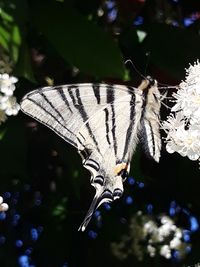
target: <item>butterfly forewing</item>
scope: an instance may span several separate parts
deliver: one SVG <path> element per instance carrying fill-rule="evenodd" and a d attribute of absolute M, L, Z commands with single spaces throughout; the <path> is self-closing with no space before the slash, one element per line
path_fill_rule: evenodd
<path fill-rule="evenodd" d="M 106 104 L 113 100 L 111 96 L 113 91 L 112 86 L 108 85 L 100 84 L 102 85 L 94 84 L 84 84 L 76 85 L 68 85 L 52 87 L 47 87 L 36 90 L 26 95 L 23 99 L 21 103 L 21 110 L 52 129 L 63 138 L 68 142 L 75 146 L 76 146 L 76 135 L 82 123 L 88 120 L 89 117 L 94 114 Z M 128 89 L 124 86 L 119 86 L 118 91 L 121 96 L 127 94 Z"/>

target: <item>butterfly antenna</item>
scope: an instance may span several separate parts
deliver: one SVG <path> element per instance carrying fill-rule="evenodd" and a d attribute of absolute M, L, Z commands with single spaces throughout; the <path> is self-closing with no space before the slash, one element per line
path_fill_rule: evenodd
<path fill-rule="evenodd" d="M 125 65 L 130 64 L 131 64 L 133 68 L 139 76 L 140 76 L 145 79 L 147 78 L 143 75 L 141 73 L 136 67 L 132 61 L 132 60 L 129 59 L 125 61 Z"/>
<path fill-rule="evenodd" d="M 162 89 L 166 89 L 164 90 L 169 89 L 174 89 L 178 90 L 179 89 L 179 85 L 172 86 L 168 84 L 160 83 L 159 81 L 158 86 L 159 84 L 159 90 Z"/>

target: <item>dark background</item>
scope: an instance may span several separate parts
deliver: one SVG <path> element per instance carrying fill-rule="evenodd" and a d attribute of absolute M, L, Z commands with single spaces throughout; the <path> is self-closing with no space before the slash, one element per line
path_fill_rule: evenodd
<path fill-rule="evenodd" d="M 95 192 L 89 182 L 90 174 L 82 166 L 80 157 L 74 149 L 48 129 L 20 112 L 18 116 L 10 118 L 0 129 L 0 193 L 10 207 L 6 217 L 0 220 L 0 267 L 29 266 L 41 267 L 122 266 L 191 266 L 200 261 L 200 238 L 198 229 L 192 232 L 191 217 L 195 217 L 198 223 L 200 212 L 200 179 L 198 164 L 176 154 L 168 155 L 163 145 L 161 161 L 159 165 L 147 158 L 139 147 L 133 158 L 131 174 L 137 182 L 133 186 L 126 182 L 124 196 L 109 207 L 100 207 L 100 216 L 94 216 L 85 233 L 77 232 L 78 228 L 83 219 Z M 19 78 L 15 94 L 19 101 L 24 94 L 38 87 L 55 84 L 90 82 L 107 82 L 137 86 L 143 75 L 152 75 L 160 84 L 177 85 L 185 78 L 185 69 L 200 57 L 200 2 L 196 0 L 146 0 L 102 1 L 98 0 L 72 1 L 2 0 L 0 4 L 0 38 L 1 58 L 5 55 L 9 55 L 12 74 Z M 182 261 L 175 258 L 167 260 L 159 256 L 152 258 L 147 256 L 140 263 L 133 253 L 124 261 L 116 258 L 111 251 L 111 242 L 120 240 L 123 233 L 127 233 L 130 218 L 140 209 L 145 213 L 149 204 L 154 205 L 153 214 L 168 213 L 171 201 L 176 201 L 179 209 L 174 217 L 180 226 L 190 230 L 192 250 Z M 22 265 L 19 261 L 21 255 L 28 255 L 30 264 Z M 123 64 L 128 59 L 132 60 L 134 67 L 130 64 Z M 141 32 L 146 34 L 144 40 L 139 38 Z M 134 203 L 128 203 L 127 197 L 131 197 Z M 167 112 L 164 108 L 162 115 L 164 119 Z"/>

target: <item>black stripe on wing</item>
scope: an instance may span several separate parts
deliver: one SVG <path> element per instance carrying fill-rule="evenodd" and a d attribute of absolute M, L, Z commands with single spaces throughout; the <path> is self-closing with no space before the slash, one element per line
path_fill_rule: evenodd
<path fill-rule="evenodd" d="M 87 160 L 86 161 L 84 164 L 84 166 L 89 166 L 95 170 L 95 171 L 99 171 L 100 167 L 98 162 L 95 160 L 90 158 Z"/>
<path fill-rule="evenodd" d="M 49 106 L 57 113 L 58 117 L 62 118 L 63 121 L 65 121 L 63 116 L 62 115 L 52 103 L 48 97 L 41 91 L 40 94 Z"/>
<path fill-rule="evenodd" d="M 116 88 L 112 85 L 107 85 L 107 103 L 111 103 L 111 107 L 112 115 L 111 113 L 112 123 L 112 130 L 111 130 L 113 138 L 113 143 L 115 155 L 117 158 L 117 148 L 116 131 L 116 127 L 115 112 L 114 105 L 115 97 L 115 93 L 114 88 Z"/>
<path fill-rule="evenodd" d="M 69 143 L 76 147 L 77 147 L 77 144 L 70 139 L 68 138 L 59 131 L 52 125 L 49 124 L 45 122 L 41 119 L 37 117 L 36 117 L 31 113 L 28 112 L 22 108 L 21 108 L 23 112 L 27 114 L 43 124 L 50 128 L 54 131 L 65 140 Z M 46 109 L 41 105 L 28 96 L 27 96 L 25 100 L 24 101 L 28 100 L 29 101 L 33 103 L 37 106 L 47 114 L 47 116 L 51 117 L 62 127 L 66 130 L 72 135 L 74 136 L 74 133 L 73 133 L 57 119 L 57 117 L 55 116 Z M 39 91 L 38 93 L 41 95 Z"/>
<path fill-rule="evenodd" d="M 102 175 L 98 175 L 94 177 L 93 182 L 95 184 L 99 184 L 101 186 L 105 185 L 104 184 L 104 180 L 105 180 L 103 176 Z"/>
<path fill-rule="evenodd" d="M 105 110 L 104 108 L 105 116 L 105 122 L 106 134 L 106 138 L 109 145 L 111 145 L 111 142 L 109 136 L 109 115 L 108 108 L 106 108 Z"/>
<path fill-rule="evenodd" d="M 88 115 L 81 100 L 81 98 L 79 88 L 78 86 L 73 85 L 68 87 L 69 89 L 69 94 L 72 100 L 72 102 L 74 106 L 79 112 L 82 118 L 83 122 L 84 122 L 88 121 L 85 125 L 87 128 L 90 135 L 93 140 L 94 144 L 95 144 L 98 151 L 99 153 L 99 146 L 97 141 L 94 135 L 93 134 L 92 130 L 89 124 L 89 116 Z M 76 96 L 74 96 L 72 90 L 74 87 Z M 79 107 L 80 105 L 81 107 L 81 108 Z"/>
<path fill-rule="evenodd" d="M 97 104 L 100 104 L 101 100 L 100 95 L 100 85 L 98 84 L 92 84 L 93 92 L 95 97 L 97 101 Z"/>
<path fill-rule="evenodd" d="M 61 98 L 64 102 L 71 113 L 72 113 L 72 111 L 69 103 L 63 89 L 64 89 L 63 86 L 58 87 L 56 88 L 58 93 L 59 94 Z"/>
<path fill-rule="evenodd" d="M 135 104 L 136 106 L 135 99 L 135 95 L 132 91 L 132 94 L 131 99 L 129 103 L 130 108 L 129 123 L 129 124 L 126 135 L 126 139 L 124 149 L 123 158 L 125 159 L 129 148 L 132 134 L 132 131 L 135 119 Z"/>

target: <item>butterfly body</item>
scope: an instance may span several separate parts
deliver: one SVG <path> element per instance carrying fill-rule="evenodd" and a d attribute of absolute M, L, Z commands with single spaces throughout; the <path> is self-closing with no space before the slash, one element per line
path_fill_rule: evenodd
<path fill-rule="evenodd" d="M 146 152 L 157 161 L 159 161 L 161 145 L 159 129 L 160 96 L 156 81 L 148 79 L 145 79 L 138 88 L 136 88 L 120 85 L 94 84 L 76 84 L 42 88 L 29 93 L 22 99 L 21 106 L 22 111 L 50 128 L 54 131 L 66 141 L 76 147 L 82 158 L 83 166 L 91 172 L 91 184 L 96 190 L 94 198 L 86 216 L 82 224 L 79 229 L 84 231 L 92 216 L 95 209 L 105 202 L 111 202 L 120 197 L 123 193 L 123 182 L 128 174 L 130 169 L 130 164 L 134 151 L 139 140 L 144 144 Z"/>

